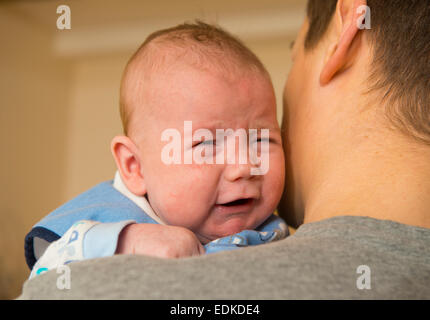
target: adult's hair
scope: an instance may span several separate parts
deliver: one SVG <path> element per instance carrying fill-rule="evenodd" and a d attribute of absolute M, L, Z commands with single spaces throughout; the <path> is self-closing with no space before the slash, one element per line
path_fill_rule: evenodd
<path fill-rule="evenodd" d="M 374 51 L 373 54 L 372 71 L 369 77 L 369 91 L 380 90 L 385 109 L 385 115 L 396 128 L 410 136 L 420 141 L 430 145 L 430 0 L 368 0 L 367 4 L 370 9 L 371 19 L 371 30 L 365 30 L 368 34 Z M 307 13 L 309 20 L 309 28 L 305 42 L 305 49 L 310 50 L 316 47 L 320 40 L 325 35 L 336 8 L 337 0 L 308 0 Z"/>
<path fill-rule="evenodd" d="M 128 91 L 126 81 L 128 75 L 132 73 L 133 69 L 140 68 L 147 74 L 154 71 L 159 72 L 162 67 L 167 64 L 179 60 L 190 63 L 195 66 L 201 69 L 207 69 L 211 67 L 221 70 L 226 73 L 233 74 L 238 71 L 243 71 L 244 69 L 253 70 L 265 76 L 270 79 L 268 72 L 257 56 L 238 39 L 218 26 L 205 23 L 197 20 L 195 23 L 185 23 L 169 28 L 157 31 L 149 35 L 143 43 L 130 59 L 124 71 L 120 95 L 120 113 L 123 126 L 124 134 L 128 134 L 130 119 L 134 109 L 131 102 Z M 143 60 L 143 63 L 134 63 Z M 174 59 L 169 59 L 172 55 Z"/>

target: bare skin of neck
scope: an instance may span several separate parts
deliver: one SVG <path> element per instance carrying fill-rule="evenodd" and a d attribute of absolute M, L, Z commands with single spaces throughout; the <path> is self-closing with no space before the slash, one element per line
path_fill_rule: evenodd
<path fill-rule="evenodd" d="M 404 137 L 391 133 L 368 135 L 359 146 L 348 153 L 340 154 L 335 166 L 324 175 L 320 177 L 306 196 L 304 223 L 313 222 L 337 216 L 365 216 L 384 220 L 388 220 L 419 227 L 430 228 L 430 147 L 412 142 L 410 138 Z"/>

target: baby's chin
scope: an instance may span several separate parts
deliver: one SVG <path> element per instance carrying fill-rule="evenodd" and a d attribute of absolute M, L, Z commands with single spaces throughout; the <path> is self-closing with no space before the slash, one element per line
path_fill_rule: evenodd
<path fill-rule="evenodd" d="M 237 216 L 233 217 L 222 223 L 209 226 L 207 226 L 205 232 L 197 233 L 196 234 L 200 241 L 205 244 L 217 239 L 236 234 L 244 230 L 251 230 L 255 228 L 253 221 L 250 221 L 249 217 Z"/>

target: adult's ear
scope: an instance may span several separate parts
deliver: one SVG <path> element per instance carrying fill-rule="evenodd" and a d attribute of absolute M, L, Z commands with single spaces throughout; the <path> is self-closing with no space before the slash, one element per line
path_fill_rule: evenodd
<path fill-rule="evenodd" d="M 334 17 L 334 30 L 335 36 L 330 38 L 325 57 L 324 66 L 320 76 L 320 84 L 323 86 L 329 83 L 337 73 L 348 68 L 353 61 L 354 52 L 357 48 L 353 46 L 359 45 L 358 37 L 361 30 L 359 27 L 363 21 L 363 6 L 367 6 L 367 0 L 338 0 Z"/>
<path fill-rule="evenodd" d="M 138 149 L 131 139 L 125 136 L 115 136 L 111 143 L 111 150 L 122 179 L 129 191 L 138 196 L 144 196 L 147 192 L 145 183 L 142 171 L 140 158 Z"/>

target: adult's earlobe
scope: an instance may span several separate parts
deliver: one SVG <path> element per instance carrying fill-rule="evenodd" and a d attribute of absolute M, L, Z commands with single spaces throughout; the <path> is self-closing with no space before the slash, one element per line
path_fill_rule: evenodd
<path fill-rule="evenodd" d="M 327 85 L 337 73 L 346 68 L 352 62 L 353 56 L 351 52 L 356 41 L 358 41 L 358 36 L 360 31 L 357 21 L 362 18 L 362 11 L 358 9 L 367 4 L 367 0 L 339 0 L 336 9 L 334 19 L 335 23 L 334 24 L 335 32 L 338 36 L 334 37 L 334 42 L 329 45 L 325 55 L 323 68 L 320 75 L 320 84 L 323 86 Z"/>
<path fill-rule="evenodd" d="M 338 47 L 337 43 L 334 43 L 329 46 L 326 52 L 324 62 L 324 67 L 320 75 L 320 84 L 323 86 L 329 83 L 332 78 L 337 71 L 338 67 L 336 64 L 339 61 L 333 58 L 335 54 L 338 49 Z"/>

